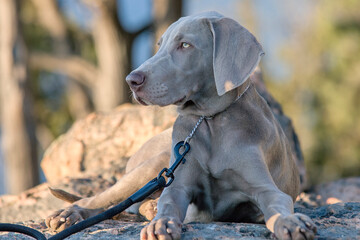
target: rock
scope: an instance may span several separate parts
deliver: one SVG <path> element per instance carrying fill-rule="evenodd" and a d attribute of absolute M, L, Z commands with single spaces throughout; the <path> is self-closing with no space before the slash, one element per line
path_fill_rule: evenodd
<path fill-rule="evenodd" d="M 322 197 L 323 204 L 331 204 L 337 202 L 360 202 L 360 182 L 358 177 L 353 177 L 351 178 L 347 178 L 319 185 L 315 187 L 314 193 Z"/>
<path fill-rule="evenodd" d="M 219 223 L 217 222 L 207 224 L 197 223 L 187 224 L 183 226 L 183 230 L 182 239 L 186 240 L 195 239 L 269 239 L 271 235 L 271 232 L 267 230 L 264 225 L 254 224 Z M 115 239 L 139 239 L 140 232 L 147 222 L 127 222 L 111 220 L 107 220 L 103 222 L 85 230 L 75 234 L 65 239 L 71 240 L 80 239 L 96 239 L 100 240 Z M 46 229 L 46 228 L 43 224 L 35 222 L 29 222 L 21 224 L 23 225 L 30 226 L 39 230 L 46 234 L 47 239 L 52 236 Z M 11 233 L 2 235 L 0 231 L 0 239 L 12 238 L 21 239 L 27 239 L 27 238 L 17 234 Z"/>
<path fill-rule="evenodd" d="M 295 204 L 295 207 L 304 207 L 306 208 L 317 207 L 331 204 L 349 202 L 360 202 L 360 177 L 350 177 L 326 183 L 320 184 L 312 188 L 311 192 L 304 192 L 300 193 Z"/>
<path fill-rule="evenodd" d="M 360 235 L 359 227 L 360 225 L 360 202 L 349 202 L 323 206 L 315 208 L 302 208 L 304 207 L 295 208 L 295 212 L 303 213 L 311 217 L 317 227 L 317 239 L 358 239 Z M 233 223 L 227 223 L 214 222 L 210 223 L 191 223 L 183 226 L 183 230 L 182 239 L 186 240 L 195 239 L 274 239 L 272 233 L 266 229 L 265 225 L 257 224 Z M 67 239 L 71 240 L 80 239 L 94 239 L 98 240 L 113 239 L 139 239 L 139 235 L 142 228 L 147 222 L 120 221 L 114 220 L 107 220 L 101 223 L 84 230 L 69 237 Z M 20 224 L 35 228 L 46 234 L 48 239 L 51 235 L 42 221 L 31 221 Z M 29 239 L 24 236 L 12 233 L 0 233 L 0 239 Z"/>
<path fill-rule="evenodd" d="M 331 187 L 333 195 L 329 195 L 329 191 L 317 191 L 306 193 L 302 193 L 299 197 L 295 205 L 295 212 L 303 213 L 311 217 L 317 226 L 319 239 L 356 239 L 360 234 L 359 230 L 360 222 L 360 198 L 347 198 L 358 202 L 346 202 L 345 197 L 341 200 L 345 202 L 328 205 L 325 200 L 332 196 L 339 197 L 345 184 L 348 183 L 351 189 L 356 195 L 360 190 L 360 177 L 354 178 L 344 179 L 316 186 L 314 189 L 321 189 L 322 186 Z M 50 194 L 47 188 L 48 184 L 42 184 L 17 196 L 4 196 L 0 197 L 0 222 L 19 222 L 24 225 L 33 227 L 49 235 L 50 234 L 43 223 L 43 219 L 53 211 L 57 210 L 66 206 L 67 204 L 57 199 Z M 271 238 L 271 234 L 264 225 L 239 223 L 193 223 L 184 225 L 183 232 L 184 232 L 183 239 L 267 239 Z M 144 224 L 143 219 L 135 215 L 124 213 L 116 218 L 120 220 L 108 220 L 90 228 L 81 233 L 78 233 L 67 239 L 78 239 L 82 236 L 85 239 L 138 239 L 140 231 Z M 56 186 L 72 193 L 82 196 L 89 196 L 100 192 L 114 184 L 115 180 L 111 178 L 106 178 L 107 174 L 97 176 L 78 178 L 65 178 L 62 183 Z M 15 235 L 12 233 L 0 233 L 0 239 L 14 239 Z M 17 235 L 16 239 L 26 239 Z M 337 188 L 340 192 L 334 192 Z"/>
<path fill-rule="evenodd" d="M 0 197 L 0 222 L 22 222 L 30 220 L 38 220 L 43 219 L 53 212 L 70 205 L 52 196 L 48 188 L 48 183 L 44 183 L 21 194 L 16 196 L 12 195 L 5 195 Z M 60 184 L 50 186 L 55 188 L 59 188 L 74 194 L 84 197 L 92 196 L 103 191 L 113 185 L 117 181 L 112 178 L 105 178 L 106 174 L 103 175 L 93 176 L 83 176 L 83 178 L 64 178 Z"/>
<path fill-rule="evenodd" d="M 359 239 L 360 235 L 360 202 L 349 202 L 345 203 L 340 203 L 329 205 L 327 205 L 313 209 L 303 208 L 295 208 L 295 212 L 297 212 L 305 214 L 312 218 L 316 225 L 317 226 L 318 236 L 319 239 Z"/>
<path fill-rule="evenodd" d="M 147 107 L 136 105 L 125 104 L 119 107 L 110 113 L 94 113 L 82 120 L 76 122 L 68 132 L 56 139 L 46 151 L 43 158 L 41 165 L 47 180 L 50 184 L 55 184 L 65 177 L 76 177 L 85 172 L 92 173 L 98 173 L 104 169 L 112 168 L 114 170 L 124 168 L 129 157 L 143 145 L 148 139 L 157 134 L 172 126 L 176 118 L 177 114 L 175 108 L 171 106 L 162 108 L 154 106 Z"/>

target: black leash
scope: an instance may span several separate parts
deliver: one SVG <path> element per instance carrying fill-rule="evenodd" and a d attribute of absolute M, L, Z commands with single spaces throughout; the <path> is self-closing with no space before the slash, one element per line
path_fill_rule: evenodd
<path fill-rule="evenodd" d="M 0 223 L 0 231 L 21 233 L 32 237 L 38 240 L 60 240 L 80 231 L 103 221 L 111 218 L 120 213 L 135 203 L 143 201 L 147 197 L 156 191 L 162 188 L 167 187 L 173 182 L 175 177 L 174 172 L 178 166 L 186 161 L 185 156 L 190 150 L 190 146 L 188 142 L 181 141 L 175 145 L 174 150 L 175 158 L 176 160 L 170 168 L 165 168 L 159 173 L 157 177 L 150 181 L 144 186 L 124 201 L 113 207 L 97 215 L 84 220 L 74 225 L 47 239 L 44 234 L 37 230 L 27 227 L 20 225 L 12 224 Z M 164 173 L 168 179 L 167 183 L 163 175 Z M 183 152 L 180 153 L 181 148 Z M 200 122 L 201 124 L 202 118 Z"/>

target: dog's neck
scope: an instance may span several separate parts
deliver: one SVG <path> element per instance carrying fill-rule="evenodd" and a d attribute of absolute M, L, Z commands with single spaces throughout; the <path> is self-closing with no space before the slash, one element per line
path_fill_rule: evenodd
<path fill-rule="evenodd" d="M 247 91 L 251 84 L 250 77 L 240 86 L 228 92 L 221 96 L 218 96 L 216 90 L 215 86 L 212 88 L 204 89 L 201 95 L 200 94 L 201 98 L 189 100 L 177 109 L 180 115 L 195 115 L 200 116 L 211 117 L 216 115 L 224 111 L 228 108 L 235 102 L 241 98 L 243 94 Z"/>

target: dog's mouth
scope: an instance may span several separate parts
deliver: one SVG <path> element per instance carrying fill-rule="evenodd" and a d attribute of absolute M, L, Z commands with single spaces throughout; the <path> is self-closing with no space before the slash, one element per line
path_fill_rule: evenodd
<path fill-rule="evenodd" d="M 175 105 L 181 105 L 185 102 L 186 96 L 182 97 L 182 98 L 178 100 L 173 103 Z"/>
<path fill-rule="evenodd" d="M 147 106 L 152 104 L 150 103 L 144 99 L 138 96 L 137 97 L 134 93 L 134 97 L 136 100 L 137 101 L 142 105 Z"/>
<path fill-rule="evenodd" d="M 179 99 L 172 103 L 167 103 L 163 104 L 159 102 L 157 103 L 153 103 L 149 101 L 142 97 L 141 97 L 137 94 L 133 93 L 133 95 L 136 101 L 140 103 L 140 104 L 145 106 L 152 105 L 157 105 L 161 106 L 174 105 L 180 106 L 186 103 L 186 96 L 183 97 Z"/>
<path fill-rule="evenodd" d="M 141 104 L 147 106 L 148 104 L 140 98 L 138 98 L 137 101 Z"/>

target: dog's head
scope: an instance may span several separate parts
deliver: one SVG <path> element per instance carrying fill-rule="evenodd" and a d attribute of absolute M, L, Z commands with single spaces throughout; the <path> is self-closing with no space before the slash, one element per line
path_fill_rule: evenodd
<path fill-rule="evenodd" d="M 160 48 L 156 54 L 127 76 L 126 80 L 130 87 L 137 101 L 145 105 L 153 104 L 163 106 L 173 104 L 178 105 L 180 110 L 187 112 L 188 108 L 199 114 L 215 114 L 209 110 L 210 105 L 219 104 L 219 99 L 227 95 L 245 82 L 258 64 L 263 53 L 261 46 L 252 34 L 238 23 L 215 12 L 207 12 L 198 15 L 181 18 L 170 26 L 160 39 L 159 44 Z M 220 105 L 226 105 L 228 101 L 221 101 Z"/>

